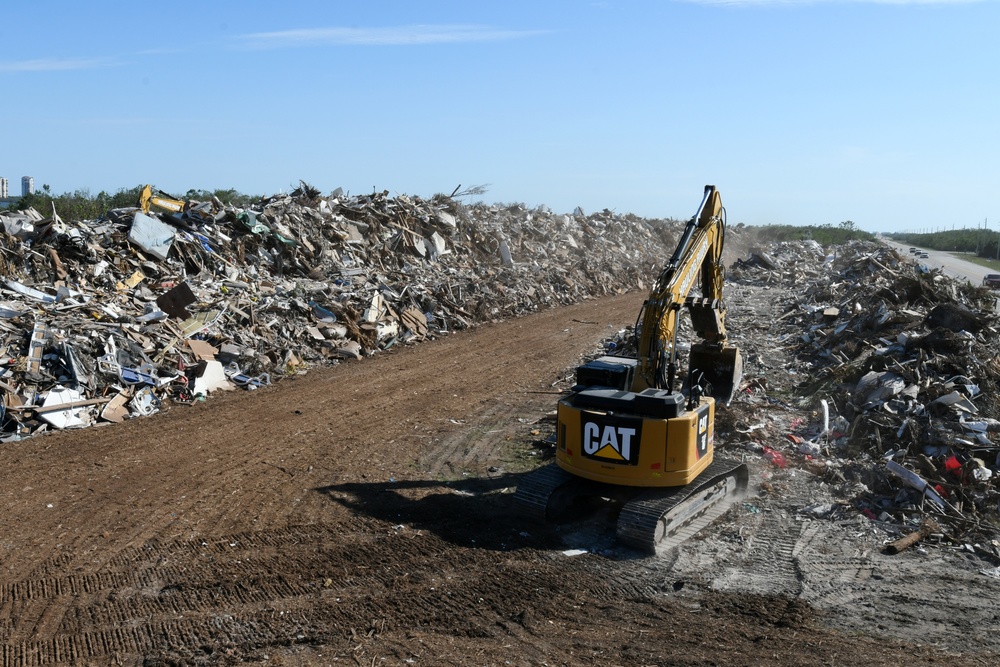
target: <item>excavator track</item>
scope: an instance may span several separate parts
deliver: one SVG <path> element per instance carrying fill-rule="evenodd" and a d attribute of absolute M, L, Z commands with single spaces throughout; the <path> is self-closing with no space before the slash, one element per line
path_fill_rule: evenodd
<path fill-rule="evenodd" d="M 748 486 L 749 472 L 747 466 L 739 462 L 717 458 L 691 484 L 684 487 L 640 490 L 634 488 L 596 483 L 578 478 L 552 463 L 525 475 L 518 485 L 513 499 L 520 516 L 539 523 L 554 522 L 574 516 L 581 498 L 597 498 L 616 499 L 621 505 L 616 527 L 617 537 L 620 543 L 649 553 L 670 548 L 689 538 L 727 510 L 734 501 L 745 495 Z"/>
<path fill-rule="evenodd" d="M 669 549 L 689 538 L 727 510 L 737 500 L 745 495 L 749 480 L 748 466 L 740 462 L 716 458 L 691 484 L 675 489 L 649 489 L 624 504 L 620 512 L 617 524 L 618 541 L 647 552 Z"/>
<path fill-rule="evenodd" d="M 560 468 L 554 461 L 525 475 L 518 485 L 513 499 L 520 515 L 526 518 L 542 523 L 546 522 L 549 518 L 549 508 L 550 500 L 557 489 L 573 480 L 574 476 Z"/>

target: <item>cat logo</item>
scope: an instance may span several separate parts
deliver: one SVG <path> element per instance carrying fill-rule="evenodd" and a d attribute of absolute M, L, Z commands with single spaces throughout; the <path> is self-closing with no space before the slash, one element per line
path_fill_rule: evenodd
<path fill-rule="evenodd" d="M 707 413 L 707 408 L 705 408 L 705 413 L 700 415 L 699 414 L 697 444 L 697 454 L 699 459 L 707 453 L 709 440 L 708 431 L 708 421 L 709 417 Z"/>
<path fill-rule="evenodd" d="M 581 412 L 582 451 L 584 455 L 604 462 L 635 465 L 638 461 L 641 421 L 586 414 Z"/>

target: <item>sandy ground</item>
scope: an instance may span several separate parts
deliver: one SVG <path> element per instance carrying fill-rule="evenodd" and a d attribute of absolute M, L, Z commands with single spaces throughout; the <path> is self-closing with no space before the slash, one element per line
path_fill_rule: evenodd
<path fill-rule="evenodd" d="M 625 550 L 593 523 L 556 527 L 527 525 L 512 513 L 511 494 L 521 474 L 543 463 L 560 380 L 605 337 L 634 320 L 643 295 L 624 295 L 490 325 L 357 362 L 309 372 L 255 393 L 234 392 L 122 425 L 63 432 L 4 445 L 4 511 L 0 518 L 0 652 L 3 666 L 66 664 L 183 665 L 191 664 L 360 665 L 997 665 L 1000 582 L 979 572 L 992 565 L 956 548 L 930 544 L 892 557 L 880 553 L 886 535 L 869 519 L 846 510 L 820 520 L 804 509 L 849 498 L 849 484 L 834 484 L 796 460 L 777 468 L 749 447 L 747 429 L 763 422 L 770 437 L 780 438 L 787 425 L 809 413 L 746 391 L 719 415 L 717 444 L 726 455 L 748 461 L 756 492 L 682 547 L 650 558 Z M 747 377 L 766 377 L 773 392 L 794 383 L 772 337 L 774 294 L 746 286 L 733 286 L 730 324 L 747 359 Z"/>

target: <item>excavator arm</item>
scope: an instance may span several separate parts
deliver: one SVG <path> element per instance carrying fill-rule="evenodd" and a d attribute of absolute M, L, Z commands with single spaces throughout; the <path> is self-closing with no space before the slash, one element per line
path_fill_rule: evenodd
<path fill-rule="evenodd" d="M 725 213 L 718 190 L 713 185 L 707 185 L 698 211 L 687 224 L 675 251 L 660 273 L 640 313 L 638 321 L 638 367 L 632 383 L 633 392 L 649 388 L 673 390 L 677 375 L 677 340 L 678 320 L 682 306 L 688 306 L 695 332 L 702 341 L 692 346 L 689 376 L 699 374 L 711 387 L 713 397 L 729 402 L 742 376 L 742 361 L 737 349 L 726 345 L 725 306 L 722 297 L 724 270 L 722 259 L 725 236 Z M 687 297 L 694 284 L 700 278 L 701 297 Z"/>

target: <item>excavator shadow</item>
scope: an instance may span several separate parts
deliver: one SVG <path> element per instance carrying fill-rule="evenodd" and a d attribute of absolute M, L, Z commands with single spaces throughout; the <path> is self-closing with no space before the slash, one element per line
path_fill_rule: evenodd
<path fill-rule="evenodd" d="M 659 549 L 654 552 L 634 548 L 621 542 L 617 534 L 617 525 L 620 513 L 625 503 L 642 493 L 642 489 L 624 487 L 613 489 L 587 480 L 576 478 L 562 485 L 552 494 L 547 505 L 543 527 L 539 516 L 532 525 L 534 530 L 544 530 L 554 535 L 562 550 L 578 550 L 599 555 L 612 560 L 621 561 L 648 559 L 652 556 L 665 554 L 669 548 Z"/>
<path fill-rule="evenodd" d="M 619 507 L 617 503 L 586 494 L 567 504 L 547 522 L 532 521 L 519 512 L 513 499 L 514 490 L 527 473 L 508 473 L 484 478 L 467 478 L 459 481 L 407 480 L 379 482 L 354 482 L 317 487 L 312 489 L 359 516 L 371 518 L 383 524 L 386 532 L 404 530 L 412 533 L 425 532 L 453 544 L 473 549 L 512 551 L 524 549 L 585 551 L 614 560 L 632 560 L 648 558 L 650 554 L 620 544 L 616 539 L 615 524 Z"/>
<path fill-rule="evenodd" d="M 472 548 L 506 551 L 528 548 L 539 549 L 566 548 L 552 531 L 526 521 L 516 513 L 512 500 L 513 492 L 524 474 L 506 473 L 479 479 L 472 477 L 457 481 L 407 480 L 372 482 L 352 482 L 319 487 L 312 489 L 352 512 L 384 522 L 389 530 L 425 531 L 451 543 Z"/>

